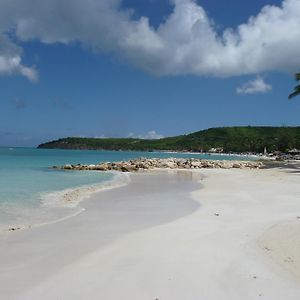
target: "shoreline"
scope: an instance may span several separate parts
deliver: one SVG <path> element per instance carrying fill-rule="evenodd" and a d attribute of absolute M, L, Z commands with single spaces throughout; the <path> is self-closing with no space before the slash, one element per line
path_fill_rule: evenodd
<path fill-rule="evenodd" d="M 190 190 L 190 185 L 185 183 L 191 183 L 196 175 L 196 182 L 192 183 L 193 188 L 199 188 L 198 181 L 199 175 L 179 170 L 179 181 L 174 183 L 172 173 L 156 171 L 130 175 L 131 179 L 129 185 L 92 194 L 90 198 L 84 201 L 82 205 L 85 209 L 82 213 L 73 218 L 69 218 L 63 221 L 39 227 L 14 232 L 0 237 L 0 263 L 2 267 L 0 271 L 0 294 L 7 299 L 39 299 L 44 296 L 26 296 L 25 293 L 35 286 L 40 284 L 58 272 L 63 271 L 64 267 L 78 261 L 88 253 L 93 253 L 96 249 L 108 246 L 116 240 L 128 234 L 171 221 L 183 215 L 191 213 L 199 205 L 191 199 L 182 202 L 181 196 Z M 154 199 L 155 203 L 147 202 L 156 192 L 152 190 L 156 185 L 159 189 L 158 194 Z M 161 191 L 166 195 L 165 205 L 156 212 L 161 203 Z M 176 194 L 169 195 L 169 188 L 176 190 Z M 155 219 L 148 213 L 152 206 Z M 141 206 L 141 195 L 147 197 Z M 178 203 L 170 211 L 171 203 Z M 49 257 L 53 257 L 54 261 L 49 264 Z M 28 270 L 30 270 L 32 276 L 28 278 Z M 49 299 L 56 298 L 49 293 Z M 36 255 L 31 254 L 33 252 L 38 253 L 38 261 Z M 145 189 L 149 189 L 146 196 Z M 148 212 L 144 211 L 146 205 Z M 164 186 L 160 185 L 163 181 Z"/>
<path fill-rule="evenodd" d="M 245 161 L 247 158 L 251 158 L 259 160 L 262 159 L 269 160 L 273 160 L 274 158 L 268 156 L 262 155 L 258 154 L 260 153 L 254 154 L 232 153 L 228 153 L 220 152 L 222 153 L 208 152 L 179 151 L 163 150 L 150 151 L 134 150 L 114 150 L 92 149 L 75 149 L 53 148 L 30 148 L 30 149 L 51 150 L 63 150 L 84 151 L 96 151 L 103 152 L 107 151 L 112 152 L 121 152 L 119 151 L 130 152 L 151 153 L 156 153 L 160 154 L 163 153 L 170 154 L 175 153 L 173 154 L 190 155 L 196 155 L 215 156 L 219 156 L 238 157 L 245 158 Z M 8 147 L 3 147 L 6 148 L 10 148 Z M 12 147 L 15 148 L 19 148 L 17 147 Z"/>
<path fill-rule="evenodd" d="M 268 230 L 275 224 L 293 223 L 288 228 L 297 228 L 299 205 L 298 197 L 300 190 L 298 177 L 288 170 L 270 169 L 265 170 L 215 169 L 195 170 L 174 170 L 152 171 L 130 174 L 132 181 L 126 186 L 93 194 L 81 204 L 86 210 L 78 216 L 55 224 L 13 233 L 0 240 L 0 293 L 7 299 L 75 299 L 132 299 L 136 300 L 151 299 L 200 299 L 248 300 L 264 298 L 275 300 L 295 300 L 300 298 L 300 287 L 297 275 L 292 272 L 300 267 L 297 257 L 287 261 L 288 268 L 282 267 L 282 252 L 274 248 L 280 241 L 292 249 L 293 238 L 286 242 L 285 236 L 272 231 L 272 239 Z M 295 229 L 292 238 L 299 232 Z M 269 255 L 279 251 L 280 255 Z M 296 254 L 288 253 L 289 257 Z"/>
<path fill-rule="evenodd" d="M 114 175 L 113 178 L 99 183 L 83 185 L 78 187 L 69 188 L 58 191 L 41 193 L 42 203 L 41 208 L 37 208 L 37 210 L 48 209 L 57 209 L 56 215 L 46 217 L 51 219 L 46 221 L 28 220 L 28 224 L 20 223 L 1 225 L 0 230 L 0 236 L 9 232 L 13 232 L 21 230 L 25 230 L 33 228 L 57 223 L 77 216 L 85 210 L 85 209 L 79 205 L 90 198 L 93 194 L 112 189 L 119 188 L 130 183 L 130 176 L 127 174 L 111 171 L 110 173 Z M 77 209 L 77 211 L 68 211 L 62 212 L 62 209 Z"/>
<path fill-rule="evenodd" d="M 251 158 L 259 160 L 260 159 L 266 159 L 266 160 L 271 159 L 273 159 L 269 157 L 264 155 L 254 154 L 233 153 L 229 153 L 219 152 L 221 153 L 215 152 L 193 152 L 175 151 L 155 151 L 151 153 L 153 153 L 157 152 L 158 153 L 167 153 L 171 154 L 173 153 L 178 154 L 197 155 L 217 156 L 221 156 L 238 157 Z"/>
<path fill-rule="evenodd" d="M 147 159 L 139 159 L 122 162 L 107 163 L 99 164 L 100 168 L 103 165 L 107 166 L 112 165 L 119 166 L 122 168 L 112 168 L 106 169 L 101 168 L 100 171 L 107 171 L 115 176 L 113 179 L 96 184 L 90 184 L 77 187 L 69 188 L 60 191 L 48 192 L 41 195 L 43 204 L 44 207 L 63 208 L 77 208 L 81 202 L 89 198 L 92 194 L 103 190 L 120 187 L 129 183 L 130 177 L 126 175 L 133 171 L 143 171 L 150 170 L 154 171 L 167 170 L 189 170 L 207 168 L 260 168 L 264 167 L 263 163 L 260 163 L 252 161 L 231 161 L 209 160 L 190 158 L 192 159 L 176 158 L 149 158 Z M 27 224 L 16 223 L 14 224 L 4 225 L 0 227 L 0 235 L 7 232 L 11 232 L 19 230 L 23 230 L 63 221 L 64 220 L 76 216 L 85 210 L 81 208 L 81 209 L 75 212 L 67 212 L 62 216 L 52 216 L 48 221 L 33 221 Z M 54 166 L 55 169 L 69 170 L 73 170 L 77 171 L 81 170 L 85 170 L 94 172 L 99 171 L 98 165 L 79 165 L 66 165 L 62 167 L 58 167 Z M 129 163 L 139 165 L 136 169 L 126 167 L 126 171 L 122 170 L 125 167 L 122 165 Z M 188 164 L 182 166 L 182 160 L 187 162 Z M 150 161 L 151 166 L 146 166 Z M 180 161 L 181 165 L 177 165 Z"/>

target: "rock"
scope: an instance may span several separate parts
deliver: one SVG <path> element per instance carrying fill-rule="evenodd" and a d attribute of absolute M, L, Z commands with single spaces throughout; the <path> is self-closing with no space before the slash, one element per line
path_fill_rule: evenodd
<path fill-rule="evenodd" d="M 125 172 L 129 172 L 129 169 L 125 166 L 121 166 L 120 171 Z"/>
<path fill-rule="evenodd" d="M 107 171 L 108 169 L 108 165 L 106 164 L 99 164 L 101 165 L 96 165 L 95 170 L 103 171 Z"/>
<path fill-rule="evenodd" d="M 237 162 L 233 163 L 232 168 L 241 168 L 241 164 L 239 163 L 235 163 Z"/>
<path fill-rule="evenodd" d="M 190 169 L 213 168 L 221 168 L 226 169 L 235 168 L 244 169 L 242 168 L 255 169 L 262 168 L 264 165 L 260 162 L 256 162 L 248 161 L 250 162 L 226 161 L 212 161 L 200 159 L 192 158 L 185 159 L 183 158 L 168 158 L 164 159 L 158 158 L 143 158 L 139 159 L 126 161 L 106 163 L 100 163 L 96 165 L 92 164 L 88 165 L 83 165 L 79 164 L 75 165 L 68 164 L 62 167 L 55 166 L 52 168 L 56 168 L 68 170 L 90 170 L 107 171 L 112 170 L 124 172 L 135 172 L 139 170 L 144 170 L 157 168 L 180 169 Z"/>
<path fill-rule="evenodd" d="M 64 166 L 64 169 L 70 170 L 73 169 L 72 165 L 68 164 Z"/>

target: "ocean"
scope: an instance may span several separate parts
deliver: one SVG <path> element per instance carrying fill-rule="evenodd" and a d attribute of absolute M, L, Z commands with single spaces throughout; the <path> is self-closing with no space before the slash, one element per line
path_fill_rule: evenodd
<path fill-rule="evenodd" d="M 142 157 L 192 157 L 212 159 L 224 159 L 228 160 L 241 159 L 241 157 L 218 155 L 192 154 L 182 153 L 147 152 L 103 151 L 54 150 L 27 148 L 0 148 L 0 232 L 6 231 L 11 228 L 23 228 L 45 224 L 69 217 L 80 213 L 83 209 L 80 205 L 80 200 L 87 196 L 92 192 L 103 189 L 122 185 L 128 183 L 128 176 L 121 174 L 104 172 L 86 171 L 63 171 L 50 168 L 54 165 L 73 164 L 79 163 L 92 164 L 109 161 L 118 161 L 132 159 Z"/>

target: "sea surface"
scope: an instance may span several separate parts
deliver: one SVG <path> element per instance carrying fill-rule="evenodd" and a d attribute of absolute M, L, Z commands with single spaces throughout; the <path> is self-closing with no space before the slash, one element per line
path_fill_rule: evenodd
<path fill-rule="evenodd" d="M 83 209 L 80 205 L 80 200 L 87 196 L 92 192 L 106 188 L 110 188 L 125 184 L 128 180 L 128 176 L 120 174 L 104 172 L 86 171 L 65 171 L 52 169 L 52 165 L 74 164 L 78 163 L 91 164 L 95 164 L 100 162 L 125 160 L 143 157 L 195 157 L 200 158 L 229 160 L 244 159 L 240 157 L 219 155 L 210 155 L 177 153 L 151 152 L 100 151 L 60 150 L 54 150 L 27 148 L 0 148 L 0 231 L 6 231 L 12 228 L 23 228 L 41 225 L 46 223 L 53 222 L 80 213 Z"/>

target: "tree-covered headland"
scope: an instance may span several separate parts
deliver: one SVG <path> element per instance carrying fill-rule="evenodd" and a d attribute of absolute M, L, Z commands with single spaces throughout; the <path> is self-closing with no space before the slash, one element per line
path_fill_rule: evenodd
<path fill-rule="evenodd" d="M 222 149 L 225 153 L 236 152 L 247 152 L 262 153 L 266 147 L 268 152 L 272 152 L 277 151 L 286 152 L 294 148 L 300 149 L 300 127 L 258 127 L 246 126 L 244 127 L 231 127 L 213 128 L 196 132 L 190 134 L 164 138 L 153 140 L 148 140 L 133 138 L 86 138 L 72 137 L 64 138 L 39 145 L 38 148 L 57 149 L 108 150 L 150 151 L 155 151 L 159 150 L 207 152 L 214 148 Z"/>

